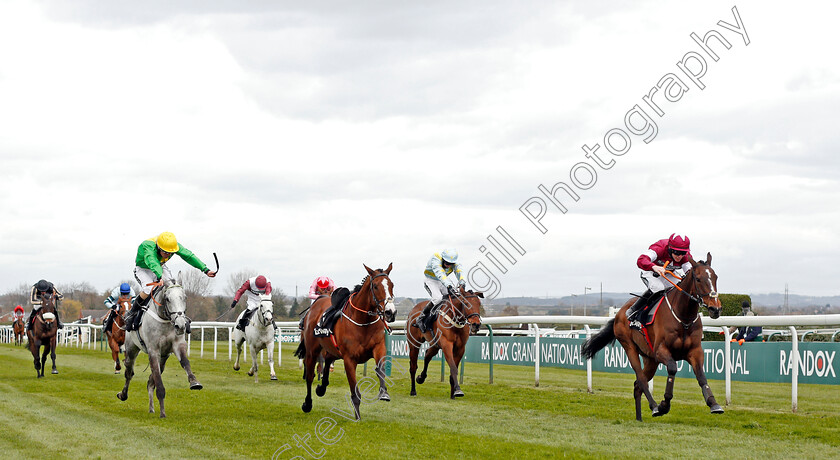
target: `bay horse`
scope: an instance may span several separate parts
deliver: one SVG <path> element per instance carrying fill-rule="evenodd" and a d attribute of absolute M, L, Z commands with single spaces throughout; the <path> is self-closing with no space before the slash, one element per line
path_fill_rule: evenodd
<path fill-rule="evenodd" d="M 590 360 L 599 351 L 616 339 L 620 342 L 635 373 L 634 394 L 637 421 L 642 421 L 641 410 L 641 395 L 645 394 L 654 417 L 667 414 L 670 409 L 670 402 L 673 396 L 674 377 L 677 371 L 676 360 L 685 360 L 689 362 L 699 384 L 705 402 L 713 415 L 725 412 L 715 399 L 704 374 L 704 352 L 701 344 L 703 329 L 700 314 L 700 307 L 706 307 L 712 319 L 720 317 L 721 305 L 716 287 L 717 275 L 711 267 L 712 256 L 707 252 L 707 260 L 696 262 L 692 259 L 688 260 L 692 267 L 672 289 L 667 292 L 659 305 L 663 309 L 655 315 L 653 323 L 644 329 L 645 333 L 630 328 L 626 313 L 636 300 L 631 298 L 599 332 L 584 342 L 581 353 Z M 657 406 L 650 392 L 648 383 L 653 377 L 659 363 L 666 365 L 668 376 L 663 400 Z M 640 356 L 644 356 L 644 368 L 641 362 Z"/>
<path fill-rule="evenodd" d="M 152 294 L 148 310 L 144 313 L 143 321 L 138 329 L 128 333 L 125 342 L 125 387 L 116 395 L 119 400 L 126 401 L 128 397 L 128 388 L 134 373 L 135 360 L 141 350 L 148 354 L 151 372 L 147 384 L 149 399 L 149 413 L 154 413 L 154 394 L 158 398 L 161 418 L 165 418 L 164 400 L 165 390 L 161 376 L 170 353 L 174 353 L 187 375 L 191 390 L 199 390 L 203 388 L 192 372 L 187 355 L 187 347 L 185 339 L 185 331 L 187 324 L 186 311 L 186 294 L 180 282 L 176 284 L 171 280 L 148 284 L 156 287 Z"/>
<path fill-rule="evenodd" d="M 46 364 L 47 356 L 49 353 L 52 363 L 52 374 L 58 374 L 55 363 L 57 334 L 56 309 L 56 305 L 57 299 L 52 293 L 46 292 L 42 294 L 41 304 L 41 308 L 36 312 L 32 322 L 32 326 L 31 330 L 27 331 L 28 345 L 34 359 L 34 365 L 38 378 L 43 377 Z M 39 353 L 42 345 L 44 348 L 39 360 Z"/>
<path fill-rule="evenodd" d="M 114 320 L 112 321 L 110 330 L 105 332 L 115 365 L 114 370 L 114 374 L 119 374 L 121 368 L 119 356 L 121 349 L 123 349 L 125 341 L 125 316 L 131 305 L 131 301 L 128 297 L 124 298 L 121 296 L 118 300 L 118 307 L 115 312 Z"/>
<path fill-rule="evenodd" d="M 306 414 L 312 410 L 311 388 L 318 358 L 323 352 L 324 358 L 322 381 L 316 388 L 316 394 L 321 398 L 326 392 L 330 376 L 329 367 L 337 359 L 343 360 L 350 390 L 350 394 L 356 421 L 361 419 L 359 407 L 362 396 L 366 396 L 366 402 L 373 402 L 357 387 L 356 366 L 374 357 L 380 385 L 379 392 L 374 400 L 391 401 L 383 379 L 386 353 L 386 340 L 385 335 L 386 323 L 395 320 L 396 308 L 394 304 L 393 284 L 389 277 L 393 264 L 389 264 L 388 268 L 373 270 L 363 264 L 368 274 L 360 285 L 356 286 L 342 309 L 341 315 L 335 325 L 333 335 L 326 337 L 316 337 L 314 331 L 322 314 L 332 305 L 329 297 L 319 298 L 311 307 L 304 321 L 304 328 L 301 334 L 301 342 L 295 354 L 298 358 L 304 358 L 304 376 L 307 386 L 307 394 L 301 408 Z"/>
<path fill-rule="evenodd" d="M 423 333 L 416 327 L 408 326 L 406 332 L 409 349 L 411 384 L 410 396 L 416 396 L 415 382 L 420 385 L 425 381 L 429 364 L 440 349 L 450 369 L 450 398 L 463 397 L 464 394 L 460 387 L 457 377 L 458 368 L 461 362 L 469 336 L 477 332 L 481 324 L 480 316 L 482 292 L 466 291 L 462 285 L 454 296 L 450 295 L 445 297 L 443 305 L 440 307 L 438 317 L 430 329 Z M 412 326 L 415 318 L 419 316 L 429 301 L 417 303 L 409 313 L 407 324 Z M 415 378 L 420 348 L 424 342 L 428 342 L 429 346 L 425 353 L 424 366 L 420 375 Z"/>
<path fill-rule="evenodd" d="M 273 356 L 275 343 L 275 332 L 273 312 L 273 304 L 270 295 L 262 294 L 260 298 L 260 304 L 244 331 L 234 328 L 233 340 L 237 348 L 237 353 L 233 368 L 237 372 L 240 368 L 240 360 L 243 342 L 247 342 L 252 355 L 252 366 L 248 372 L 248 376 L 253 376 L 258 383 L 258 354 L 262 349 L 267 349 L 271 380 L 278 380 L 275 373 Z M 246 314 L 244 310 L 240 316 Z"/>
<path fill-rule="evenodd" d="M 14 341 L 14 345 L 22 345 L 25 332 L 25 325 L 24 321 L 23 316 L 15 316 L 15 319 L 13 323 Z"/>

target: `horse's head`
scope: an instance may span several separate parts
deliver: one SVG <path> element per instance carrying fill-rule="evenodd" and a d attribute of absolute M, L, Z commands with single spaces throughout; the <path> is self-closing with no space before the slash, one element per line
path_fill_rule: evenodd
<path fill-rule="evenodd" d="M 387 322 L 394 322 L 396 315 L 396 307 L 394 303 L 393 284 L 389 277 L 393 264 L 391 263 L 386 270 L 379 269 L 373 270 L 364 265 L 369 275 L 370 289 L 373 303 L 378 313 L 382 315 Z"/>
<path fill-rule="evenodd" d="M 481 325 L 481 318 L 480 314 L 481 308 L 481 299 L 484 297 L 482 292 L 475 292 L 471 290 L 466 290 L 462 285 L 458 294 L 452 298 L 453 304 L 460 304 L 459 312 L 470 326 L 470 334 L 473 335 L 477 333 Z"/>
<path fill-rule="evenodd" d="M 118 298 L 117 305 L 118 303 L 117 314 L 120 316 L 124 316 L 126 312 L 130 309 L 131 305 L 131 300 L 130 295 L 121 296 Z"/>
<path fill-rule="evenodd" d="M 178 335 L 183 334 L 186 329 L 186 325 L 187 319 L 185 314 L 186 306 L 186 295 L 182 286 L 178 284 L 168 283 L 167 284 L 162 295 L 163 319 L 168 319 L 174 326 Z"/>
<path fill-rule="evenodd" d="M 692 259 L 689 260 L 692 266 L 689 275 L 685 277 L 688 284 L 688 292 L 698 299 L 701 306 L 705 306 L 709 313 L 710 318 L 714 319 L 720 316 L 722 306 L 720 302 L 716 284 L 717 282 L 717 276 L 711 266 L 712 257 L 710 253 L 707 253 L 707 260 L 697 262 Z"/>
<path fill-rule="evenodd" d="M 265 294 L 261 294 L 260 296 L 260 307 L 259 307 L 261 318 L 264 324 L 268 325 L 273 323 L 273 303 L 270 295 Z"/>

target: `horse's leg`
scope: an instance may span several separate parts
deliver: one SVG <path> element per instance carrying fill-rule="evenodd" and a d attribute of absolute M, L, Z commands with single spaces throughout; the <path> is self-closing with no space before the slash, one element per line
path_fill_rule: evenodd
<path fill-rule="evenodd" d="M 415 380 L 415 376 L 417 368 L 417 362 L 419 355 L 419 345 L 415 346 L 409 339 L 409 351 L 410 367 L 411 389 L 410 396 L 416 396 Z"/>
<path fill-rule="evenodd" d="M 275 342 L 272 336 L 267 345 L 268 361 L 270 369 L 270 379 L 276 381 L 277 379 L 275 371 L 274 364 L 273 356 L 274 352 Z"/>
<path fill-rule="evenodd" d="M 440 349 L 439 342 L 437 342 L 434 346 L 430 346 L 427 350 L 425 354 L 424 361 L 424 367 L 421 373 L 416 379 L 416 384 L 423 384 L 427 376 L 427 372 L 429 364 Z"/>
<path fill-rule="evenodd" d="M 115 364 L 114 371 L 115 374 L 119 374 L 121 368 L 119 360 L 119 346 L 114 338 L 113 334 L 109 334 L 108 339 L 109 346 L 111 349 L 112 354 L 112 358 Z"/>
<path fill-rule="evenodd" d="M 458 346 L 453 346 L 453 357 L 456 371 L 460 369 L 461 362 L 465 351 L 466 343 L 462 343 Z M 464 394 L 460 387 L 460 382 L 459 382 L 457 374 L 453 374 L 453 381 L 454 381 L 456 390 L 454 394 L 456 397 L 460 397 L 464 396 Z"/>
<path fill-rule="evenodd" d="M 41 373 L 40 350 L 41 344 L 40 340 L 34 338 L 34 334 L 30 339 L 30 351 L 33 356 L 34 360 L 34 365 L 36 372 L 37 377 L 41 378 Z"/>
<path fill-rule="evenodd" d="M 45 370 L 46 363 L 48 356 L 50 352 L 50 343 L 51 342 L 47 341 L 42 345 L 44 345 L 43 354 L 42 352 L 41 361 L 41 365 L 40 376 L 43 377 Z"/>
<path fill-rule="evenodd" d="M 385 359 L 387 350 L 385 341 L 383 339 L 374 349 L 373 354 L 376 365 L 376 373 L 380 383 L 380 389 L 378 397 L 380 400 L 389 402 L 391 399 L 386 386 L 384 376 L 385 378 Z"/>
<path fill-rule="evenodd" d="M 302 408 L 303 412 L 307 413 L 311 411 L 312 407 L 311 388 L 315 375 L 315 370 L 317 358 L 320 353 L 321 349 L 318 344 L 312 344 L 311 347 L 307 345 L 304 363 L 304 376 L 307 386 L 307 393 Z"/>
<path fill-rule="evenodd" d="M 457 378 L 457 371 L 458 373 L 457 365 L 454 358 L 453 351 L 454 347 L 452 342 L 448 340 L 441 340 L 441 348 L 443 352 L 444 358 L 449 366 L 450 376 L 449 380 L 450 382 L 450 398 L 453 399 L 464 396 L 464 395 L 460 388 Z"/>
<path fill-rule="evenodd" d="M 358 393 L 356 371 L 357 362 L 349 357 L 345 357 L 343 360 L 351 394 L 351 400 L 354 407 L 356 421 L 361 419 L 359 407 L 360 405 L 360 396 Z"/>
<path fill-rule="evenodd" d="M 191 390 L 201 390 L 203 386 L 192 372 L 190 363 L 188 357 L 187 358 L 186 342 L 182 341 L 173 347 L 173 352 L 178 360 L 182 368 L 186 371 Z"/>
<path fill-rule="evenodd" d="M 724 409 L 717 403 L 707 382 L 703 368 L 704 355 L 702 347 L 698 346 L 690 351 L 687 358 L 696 376 L 698 383 L 701 388 L 704 400 L 709 407 L 712 414 L 720 414 L 724 413 Z"/>
<path fill-rule="evenodd" d="M 317 396 L 321 397 L 325 395 L 327 386 L 329 385 L 330 373 L 326 372 L 322 377 L 318 386 L 317 384 L 315 392 Z M 337 359 L 331 356 L 324 357 L 322 356 L 324 369 L 329 369 L 329 366 Z"/>
<path fill-rule="evenodd" d="M 254 376 L 256 384 L 258 382 L 258 378 L 257 374 L 258 370 L 258 358 L 259 352 L 254 344 L 248 345 L 252 355 L 252 365 L 248 373 L 249 376 Z"/>
<path fill-rule="evenodd" d="M 50 340 L 50 356 L 52 364 L 52 368 L 51 373 L 54 374 L 58 374 L 55 362 L 56 357 L 57 339 L 54 335 Z"/>
<path fill-rule="evenodd" d="M 127 400 L 130 382 L 134 374 L 134 365 L 136 358 L 139 353 L 140 349 L 134 342 L 129 340 L 129 337 L 126 337 L 125 350 L 125 374 L 124 372 L 125 380 L 125 384 L 123 390 L 116 396 L 123 401 Z"/>
<path fill-rule="evenodd" d="M 663 363 L 665 365 L 668 375 L 664 397 L 664 399 L 658 404 L 658 410 L 653 412 L 652 416 L 661 416 L 667 414 L 670 410 L 670 402 L 673 397 L 673 391 L 675 376 L 677 369 L 676 362 L 667 347 L 661 344 L 657 349 L 656 354 L 656 361 Z"/>
<path fill-rule="evenodd" d="M 234 371 L 240 371 L 240 359 L 242 352 L 242 345 L 244 341 L 244 337 L 239 338 L 238 334 L 234 340 L 236 347 L 236 358 L 233 367 Z"/>
<path fill-rule="evenodd" d="M 165 389 L 162 381 L 161 370 L 161 358 L 158 352 L 156 351 L 149 350 L 149 366 L 151 373 L 147 386 L 149 393 L 149 413 L 154 413 L 153 397 L 156 393 L 160 407 L 160 417 L 165 419 L 165 411 L 163 403 L 165 396 Z"/>

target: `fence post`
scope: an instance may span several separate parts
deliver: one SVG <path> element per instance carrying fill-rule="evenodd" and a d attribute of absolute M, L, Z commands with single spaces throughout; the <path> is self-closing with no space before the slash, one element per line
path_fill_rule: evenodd
<path fill-rule="evenodd" d="M 535 387 L 539 387 L 540 369 L 540 339 L 539 328 L 538 324 L 534 323 L 535 339 L 535 350 L 534 354 L 535 366 Z"/>
<path fill-rule="evenodd" d="M 203 358 L 204 338 L 204 329 L 203 325 L 200 329 L 201 338 L 200 345 L 200 357 Z"/>
<path fill-rule="evenodd" d="M 494 356 L 493 343 L 493 330 L 492 326 L 488 325 L 487 326 L 489 333 L 489 384 L 494 384 L 493 363 Z"/>
<path fill-rule="evenodd" d="M 233 360 L 232 359 L 232 328 L 228 326 L 228 338 L 227 343 L 228 341 L 229 361 Z"/>
<path fill-rule="evenodd" d="M 589 357 L 586 362 L 587 378 L 587 390 L 589 394 L 593 393 L 592 376 L 592 361 Z M 584 324 L 584 329 L 586 334 L 586 338 L 589 339 L 591 336 L 591 330 L 588 324 Z"/>
<path fill-rule="evenodd" d="M 441 362 L 441 370 L 440 383 L 444 382 L 445 366 L 445 358 L 443 354 L 443 349 L 439 350 L 438 355 L 440 356 Z"/>
<path fill-rule="evenodd" d="M 190 356 L 191 344 L 191 333 L 189 334 L 187 334 L 187 354 L 188 358 Z"/>
<path fill-rule="evenodd" d="M 798 340 L 797 332 L 795 326 L 790 326 L 792 347 L 791 345 L 791 357 L 789 362 L 791 367 L 792 400 L 792 410 L 795 414 L 797 410 L 798 402 L 798 383 L 799 363 Z"/>
<path fill-rule="evenodd" d="M 729 327 L 722 327 L 725 341 L 724 345 L 725 351 L 725 403 L 727 406 L 731 404 L 731 376 L 732 366 L 730 353 L 731 355 L 731 334 L 729 331 Z"/>
<path fill-rule="evenodd" d="M 217 354 L 218 334 L 218 327 L 214 325 L 214 350 L 213 359 L 216 360 L 217 358 Z"/>

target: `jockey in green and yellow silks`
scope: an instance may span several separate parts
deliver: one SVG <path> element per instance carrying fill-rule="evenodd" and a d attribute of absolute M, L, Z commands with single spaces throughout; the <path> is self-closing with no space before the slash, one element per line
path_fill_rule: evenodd
<path fill-rule="evenodd" d="M 157 236 L 143 241 L 138 248 L 135 262 L 136 266 L 134 271 L 135 277 L 140 284 L 141 290 L 138 296 L 134 300 L 132 307 L 126 320 L 126 330 L 130 331 L 136 329 L 139 317 L 137 313 L 147 302 L 153 288 L 148 284 L 163 280 L 173 280 L 171 273 L 166 265 L 173 255 L 177 255 L 190 265 L 200 270 L 209 277 L 215 277 L 216 272 L 210 271 L 206 265 L 188 249 L 178 243 L 173 232 L 164 232 Z"/>

